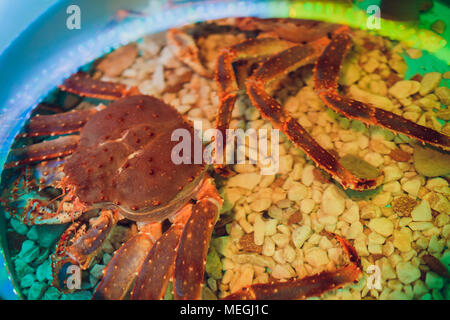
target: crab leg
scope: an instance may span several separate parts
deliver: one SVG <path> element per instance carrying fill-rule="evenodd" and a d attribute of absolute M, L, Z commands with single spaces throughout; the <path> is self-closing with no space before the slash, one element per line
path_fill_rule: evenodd
<path fill-rule="evenodd" d="M 59 86 L 60 89 L 64 91 L 86 97 L 102 99 L 109 100 L 115 100 L 137 93 L 137 89 L 133 87 L 129 91 L 125 84 L 96 80 L 91 78 L 87 73 L 81 72 L 77 72 L 65 80 L 62 85 Z"/>
<path fill-rule="evenodd" d="M 239 89 L 237 80 L 233 68 L 233 62 L 239 60 L 265 57 L 295 46 L 297 44 L 282 40 L 270 38 L 256 39 L 248 40 L 223 50 L 218 57 L 215 78 L 218 85 L 218 92 L 220 100 L 219 108 L 216 122 L 216 126 L 224 135 L 226 129 L 229 128 L 229 123 L 231 119 L 231 113 L 234 107 L 237 97 Z"/>
<path fill-rule="evenodd" d="M 201 199 L 195 205 L 192 210 L 192 214 L 184 229 L 178 250 L 175 263 L 174 286 L 174 295 L 176 300 L 189 300 L 201 298 L 201 288 L 203 281 L 206 255 L 208 250 L 210 237 L 219 212 L 219 207 L 216 200 L 212 201 L 209 199 Z"/>
<path fill-rule="evenodd" d="M 239 91 L 238 81 L 233 68 L 233 63 L 239 60 L 266 57 L 291 47 L 296 46 L 296 44 L 288 41 L 272 38 L 261 38 L 248 40 L 235 45 L 223 50 L 218 57 L 215 78 L 218 85 L 218 93 L 220 101 L 216 121 L 216 128 L 221 132 L 222 137 L 226 137 L 226 131 L 229 127 L 233 110 Z M 215 144 L 215 151 L 224 150 L 226 143 L 226 139 L 216 139 Z M 230 172 L 226 170 L 224 165 L 216 165 L 215 169 L 225 175 Z"/>
<path fill-rule="evenodd" d="M 212 232 L 223 202 L 211 178 L 207 178 L 198 194 L 198 200 L 192 209 L 192 213 L 184 229 L 180 242 L 176 259 L 174 279 L 174 295 L 176 299 L 188 300 L 201 298 L 201 288 L 203 280 L 207 253 Z"/>
<path fill-rule="evenodd" d="M 79 132 L 84 125 L 96 112 L 104 108 L 100 106 L 98 107 L 85 110 L 74 110 L 70 112 L 67 112 L 50 115 L 37 115 L 32 118 L 31 119 L 26 133 L 21 134 L 22 137 L 51 136 Z"/>
<path fill-rule="evenodd" d="M 204 266 L 210 238 L 218 213 L 218 209 L 221 205 L 222 201 L 210 178 L 207 178 L 198 194 L 198 200 L 196 204 L 186 204 L 175 217 L 174 222 L 170 228 L 154 245 L 141 268 L 134 288 L 131 294 L 131 299 L 163 299 L 170 279 L 174 276 L 174 293 L 176 299 L 199 299 L 201 294 L 201 285 L 203 281 Z"/>
<path fill-rule="evenodd" d="M 193 204 L 187 204 L 178 212 L 171 227 L 159 238 L 145 258 L 141 268 L 138 272 L 138 276 L 134 287 L 131 293 L 131 300 L 162 300 L 165 294 L 170 280 L 173 276 L 175 261 L 179 244 L 185 225 L 192 213 Z"/>
<path fill-rule="evenodd" d="M 92 299 L 109 300 L 115 300 L 124 299 L 130 290 L 136 278 L 137 272 L 144 262 L 146 257 L 153 246 L 156 240 L 161 234 L 161 223 L 153 223 L 145 226 L 140 232 L 125 243 L 117 250 L 105 269 L 103 277 L 94 294 Z"/>
<path fill-rule="evenodd" d="M 56 213 L 55 212 L 55 208 L 51 206 L 53 201 L 47 199 L 43 200 L 39 199 L 37 195 L 36 198 L 31 200 L 26 200 L 26 205 L 22 211 L 21 221 L 29 225 L 54 224 L 61 224 L 70 222 L 77 219 L 82 215 L 83 211 L 74 209 L 69 211 L 62 210 Z"/>
<path fill-rule="evenodd" d="M 233 71 L 233 66 L 232 64 L 238 60 L 247 60 L 253 58 L 261 58 L 269 56 L 295 46 L 296 44 L 288 41 L 272 38 L 262 38 L 260 39 L 255 39 L 247 40 L 225 49 L 223 49 L 217 59 L 217 64 L 215 78 L 218 84 L 219 97 L 223 98 L 231 94 L 237 94 L 238 89 L 236 77 Z"/>
<path fill-rule="evenodd" d="M 337 289 L 349 283 L 357 282 L 361 273 L 362 266 L 355 250 L 347 240 L 336 235 L 332 235 L 339 241 L 350 261 L 347 265 L 340 268 L 334 271 L 326 271 L 316 275 L 306 277 L 298 280 L 283 282 L 275 282 L 264 284 L 257 284 L 251 285 L 229 295 L 224 299 L 231 300 L 243 300 L 247 299 L 268 300 L 280 300 L 303 299 L 314 296 L 319 296 L 327 291 Z"/>
<path fill-rule="evenodd" d="M 53 140 L 50 140 L 20 148 L 11 150 L 12 161 L 6 164 L 4 168 L 10 168 L 19 166 L 33 162 L 61 157 L 71 154 L 77 147 L 79 140 L 79 135 L 70 135 L 68 136 L 63 136 Z"/>
<path fill-rule="evenodd" d="M 404 134 L 410 137 L 446 150 L 450 150 L 450 137 L 446 135 L 426 127 L 417 124 L 393 113 L 373 106 L 369 104 L 360 102 L 341 95 L 337 92 L 339 71 L 345 56 L 351 46 L 351 39 L 348 33 L 338 33 L 333 38 L 317 61 L 315 68 L 315 90 L 324 103 L 333 110 L 349 118 L 356 119 L 361 121 L 368 125 L 378 125 L 395 132 Z"/>
<path fill-rule="evenodd" d="M 356 176 L 340 164 L 338 160 L 329 152 L 319 145 L 299 123 L 293 118 L 289 117 L 283 125 L 281 129 L 294 144 L 305 152 L 316 164 L 327 172 L 338 182 L 345 188 L 350 188 L 354 190 L 362 190 L 371 189 L 377 187 L 382 181 L 383 175 L 375 179 L 364 179 Z"/>
<path fill-rule="evenodd" d="M 246 82 L 248 95 L 256 107 L 258 107 L 265 117 L 272 121 L 275 126 L 280 127 L 285 121 L 285 117 L 280 104 L 266 92 L 265 87 L 268 82 L 302 66 L 313 62 L 321 52 L 317 45 L 313 44 L 296 46 L 283 51 L 265 61 L 260 68 L 257 69 L 252 76 L 248 78 Z"/>
<path fill-rule="evenodd" d="M 376 187 L 381 181 L 381 177 L 378 179 L 363 179 L 356 176 L 347 169 L 343 167 L 333 155 L 319 145 L 299 123 L 291 117 L 286 117 L 280 104 L 266 92 L 265 86 L 267 82 L 284 74 L 314 61 L 320 53 L 327 40 L 319 40 L 319 42 L 301 46 L 296 46 L 288 49 L 270 58 L 263 63 L 246 82 L 247 86 L 247 92 L 252 103 L 260 110 L 262 117 L 271 121 L 274 126 L 282 131 L 296 146 L 304 151 L 316 164 L 327 172 L 345 188 L 360 190 L 368 189 Z"/>
<path fill-rule="evenodd" d="M 64 173 L 62 169 L 64 160 L 60 159 L 52 159 L 54 160 L 45 161 L 38 163 L 35 168 L 36 172 L 36 181 L 38 181 L 40 185 L 56 187 L 63 178 L 64 177 Z"/>

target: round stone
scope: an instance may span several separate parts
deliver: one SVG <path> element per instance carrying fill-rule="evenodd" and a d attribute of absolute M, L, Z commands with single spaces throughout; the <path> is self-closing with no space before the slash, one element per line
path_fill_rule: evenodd
<path fill-rule="evenodd" d="M 415 266 L 410 263 L 411 262 L 401 262 L 397 264 L 396 269 L 397 274 L 400 281 L 405 284 L 409 284 L 419 279 L 421 274 L 419 269 Z"/>

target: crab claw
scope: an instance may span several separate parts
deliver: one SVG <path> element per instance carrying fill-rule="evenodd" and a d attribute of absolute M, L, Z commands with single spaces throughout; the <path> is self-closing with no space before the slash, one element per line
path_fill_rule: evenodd
<path fill-rule="evenodd" d="M 77 286 L 72 287 L 68 282 L 68 275 L 70 272 L 69 267 L 73 266 L 77 266 L 77 262 L 72 259 L 66 255 L 65 248 L 78 236 L 83 233 L 86 228 L 86 225 L 80 221 L 76 221 L 68 228 L 61 236 L 56 248 L 55 253 L 51 256 L 52 266 L 52 276 L 53 278 L 52 285 L 62 292 L 69 292 Z"/>
<path fill-rule="evenodd" d="M 100 215 L 94 222 L 90 228 L 87 220 L 74 222 L 63 234 L 59 241 L 55 252 L 52 256 L 52 263 L 53 285 L 61 291 L 66 292 L 71 290 L 72 288 L 68 282 L 69 278 L 68 275 L 72 273 L 71 266 L 77 266 L 76 272 L 80 272 L 80 269 L 86 269 L 91 261 L 95 256 L 119 218 L 118 214 L 110 210 L 102 210 Z"/>
<path fill-rule="evenodd" d="M 74 291 L 77 287 L 76 282 L 80 280 L 74 278 L 74 282 L 70 282 L 69 276 L 80 271 L 72 267 L 78 264 L 67 256 L 60 256 L 52 255 L 52 279 L 53 277 L 52 285 L 60 291 L 64 293 L 68 293 Z"/>
<path fill-rule="evenodd" d="M 67 255 L 74 261 L 81 266 L 82 269 L 86 269 L 101 247 L 103 243 L 119 219 L 119 215 L 111 210 L 102 210 L 100 215 L 86 232 L 74 241 L 70 246 L 65 249 Z"/>
<path fill-rule="evenodd" d="M 65 200 L 74 198 L 71 192 L 65 195 L 62 195 L 60 191 L 51 187 L 56 187 L 60 184 L 58 162 L 52 162 L 50 166 L 39 166 L 37 170 L 33 171 L 28 167 L 24 168 L 20 175 L 13 182 L 14 187 L 2 194 L 2 205 L 4 209 L 12 214 L 15 218 L 28 225 L 43 224 L 64 224 L 76 220 L 87 209 L 84 205 L 80 203 L 76 197 L 72 203 L 65 203 Z M 36 180 L 46 182 L 46 186 L 38 185 Z M 58 199 L 63 196 L 63 201 Z M 18 190 L 21 190 L 20 194 Z"/>

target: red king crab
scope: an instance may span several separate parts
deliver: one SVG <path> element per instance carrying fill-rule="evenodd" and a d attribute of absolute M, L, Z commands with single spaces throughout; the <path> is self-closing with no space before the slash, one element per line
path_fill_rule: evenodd
<path fill-rule="evenodd" d="M 11 211 L 27 223 L 63 223 L 74 221 L 61 238 L 54 256 L 54 272 L 56 277 L 62 265 L 69 261 L 86 268 L 115 224 L 123 217 L 136 222 L 140 231 L 117 250 L 106 268 L 101 282 L 95 291 L 94 298 L 123 299 L 131 290 L 130 299 L 161 299 L 165 294 L 169 281 L 173 278 L 174 296 L 178 299 L 198 299 L 201 295 L 205 261 L 210 238 L 222 201 L 203 165 L 189 164 L 176 165 L 170 160 L 174 142 L 169 138 L 174 129 L 185 128 L 196 139 L 191 125 L 172 108 L 154 97 L 139 94 L 136 88 L 129 89 L 122 84 L 94 80 L 84 73 L 79 72 L 64 81 L 61 89 L 78 95 L 115 101 L 108 106 L 32 118 L 24 135 L 33 136 L 51 136 L 80 132 L 80 135 L 68 135 L 11 151 L 13 159 L 6 167 L 27 165 L 31 162 L 43 161 L 45 168 L 38 180 L 63 190 L 58 206 L 55 201 L 41 198 L 23 199 L 14 193 L 10 197 Z M 315 69 L 315 90 L 325 103 L 334 110 L 354 119 L 383 126 L 445 149 L 449 147 L 449 138 L 433 130 L 420 126 L 393 114 L 342 96 L 337 92 L 337 77 L 344 55 L 352 44 L 347 28 L 317 22 L 273 19 L 265 21 L 251 18 L 220 21 L 226 32 L 237 29 L 247 32 L 249 39 L 223 50 L 217 60 L 216 77 L 219 87 L 220 102 L 216 128 L 224 132 L 230 121 L 231 113 L 239 88 L 233 69 L 233 62 L 241 59 L 265 57 L 260 66 L 246 81 L 247 92 L 252 102 L 273 125 L 281 130 L 318 165 L 345 187 L 359 190 L 375 187 L 380 181 L 361 180 L 340 165 L 336 158 L 318 145 L 294 119 L 282 113 L 281 106 L 265 92 L 265 83 L 303 65 L 317 61 Z M 334 236 L 340 243 L 349 259 L 348 264 L 332 272 L 326 272 L 296 280 L 251 285 L 226 297 L 232 299 L 297 299 L 320 295 L 324 292 L 358 280 L 361 273 L 361 266 L 355 250 L 344 238 Z M 202 63 L 195 41 L 185 28 L 169 30 L 169 43 L 175 47 L 180 59 L 205 76 L 213 75 Z M 100 215 L 89 229 L 81 223 L 79 217 L 93 209 L 100 209 Z M 161 236 L 161 220 L 171 218 L 172 226 Z M 61 167 L 52 166 L 50 159 L 68 156 Z M 26 202 L 20 215 L 13 205 L 21 200 Z M 21 187 L 42 190 L 42 186 L 28 182 Z M 224 173 L 228 172 L 223 165 L 217 165 L 217 171 Z M 254 37 L 258 34 L 266 37 Z"/>
<path fill-rule="evenodd" d="M 270 121 L 274 127 L 281 130 L 295 145 L 306 153 L 315 163 L 346 189 L 362 190 L 375 188 L 383 181 L 381 176 L 374 179 L 361 178 L 343 166 L 335 156 L 320 146 L 294 118 L 284 113 L 281 104 L 267 93 L 267 84 L 305 65 L 315 63 L 314 72 L 314 90 L 326 106 L 348 118 L 361 121 L 367 125 L 376 125 L 446 150 L 450 150 L 450 137 L 427 127 L 419 125 L 396 114 L 344 96 L 338 92 L 338 79 L 340 68 L 346 54 L 352 46 L 350 27 L 314 21 L 287 19 L 233 18 L 214 21 L 209 28 L 219 32 L 244 32 L 248 39 L 225 48 L 219 53 L 214 71 L 208 69 L 196 43 L 196 32 L 191 30 L 194 26 L 188 26 L 181 29 L 173 29 L 169 31 L 169 43 L 173 46 L 183 62 L 204 76 L 211 77 L 214 72 L 218 87 L 218 92 L 220 100 L 216 126 L 223 136 L 229 126 L 233 109 L 240 90 L 243 86 L 251 102 L 259 110 L 262 117 Z M 259 65 L 242 84 L 242 72 L 236 71 L 232 63 L 244 60 L 254 60 L 259 59 Z M 221 173 L 230 172 L 223 165 L 216 165 L 216 169 Z M 216 146 L 223 148 L 225 143 L 218 139 Z"/>

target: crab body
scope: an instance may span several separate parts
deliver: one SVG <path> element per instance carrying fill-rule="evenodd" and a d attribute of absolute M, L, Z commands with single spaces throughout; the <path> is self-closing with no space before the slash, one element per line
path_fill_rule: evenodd
<path fill-rule="evenodd" d="M 123 215 L 135 221 L 162 221 L 173 211 L 180 207 L 192 193 L 204 171 L 204 165 L 175 165 L 171 160 L 171 151 L 177 142 L 171 140 L 171 135 L 174 130 L 181 128 L 187 130 L 194 136 L 193 128 L 173 108 L 150 96 L 137 95 L 115 101 L 105 109 L 95 114 L 82 129 L 78 146 L 70 158 L 65 162 L 63 171 L 66 177 L 63 187 L 73 190 L 82 203 L 97 207 L 117 207 Z"/>

